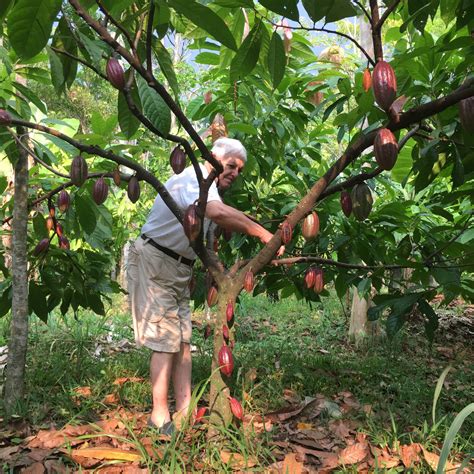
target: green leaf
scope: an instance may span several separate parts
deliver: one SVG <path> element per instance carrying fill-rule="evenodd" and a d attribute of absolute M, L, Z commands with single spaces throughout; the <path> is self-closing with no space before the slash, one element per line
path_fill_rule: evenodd
<path fill-rule="evenodd" d="M 12 84 L 14 88 L 18 90 L 23 97 L 35 105 L 39 110 L 45 114 L 48 112 L 45 105 L 33 91 L 27 87 L 15 81 Z"/>
<path fill-rule="evenodd" d="M 233 50 L 237 49 L 235 40 L 227 26 L 222 18 L 216 14 L 213 10 L 192 0 L 168 0 L 168 5 L 178 13 L 183 15 L 196 25 L 201 28 L 225 46 Z"/>
<path fill-rule="evenodd" d="M 234 8 L 245 7 L 252 8 L 253 6 L 253 0 L 216 0 L 213 2 L 217 5 L 222 6 L 228 8 Z"/>
<path fill-rule="evenodd" d="M 123 92 L 119 92 L 118 97 L 118 118 L 120 129 L 127 139 L 131 139 L 138 129 L 140 125 L 140 121 L 136 118 L 130 110 L 127 103 L 125 96 Z M 136 88 L 132 88 L 132 97 L 135 104 L 140 110 L 140 99 L 137 92 Z"/>
<path fill-rule="evenodd" d="M 2 0 L 0 3 L 0 19 L 3 19 L 13 2 L 13 0 Z"/>
<path fill-rule="evenodd" d="M 160 41 L 156 41 L 155 46 L 155 50 L 160 68 L 164 75 L 168 83 L 177 98 L 179 95 L 179 89 L 178 82 L 170 54 L 168 51 Z"/>
<path fill-rule="evenodd" d="M 441 17 L 446 25 L 447 25 L 455 18 L 456 14 L 456 9 L 458 5 L 460 0 L 441 0 L 440 3 L 440 9 Z"/>
<path fill-rule="evenodd" d="M 87 293 L 86 296 L 88 307 L 93 310 L 96 314 L 103 315 L 105 315 L 105 309 L 100 297 L 97 293 Z"/>
<path fill-rule="evenodd" d="M 266 8 L 287 18 L 297 21 L 299 20 L 299 16 L 297 4 L 297 0 L 259 0 L 259 3 Z"/>
<path fill-rule="evenodd" d="M 53 47 L 66 52 L 74 56 L 77 56 L 77 44 L 65 18 L 63 17 L 59 22 L 58 26 L 54 34 L 52 45 Z M 78 64 L 77 61 L 63 54 L 57 53 L 62 66 L 63 73 L 64 85 L 70 87 L 74 81 L 77 73 Z"/>
<path fill-rule="evenodd" d="M 214 65 L 218 65 L 220 60 L 220 55 L 206 51 L 198 54 L 195 58 L 195 62 L 199 64 Z"/>
<path fill-rule="evenodd" d="M 312 21 L 316 22 L 324 18 L 326 23 L 334 22 L 349 17 L 357 16 L 357 11 L 351 3 L 350 0 L 321 0 L 317 2 L 314 0 L 303 0 L 303 5 Z"/>
<path fill-rule="evenodd" d="M 29 286 L 28 301 L 29 311 L 30 315 L 33 312 L 44 322 L 46 323 L 48 319 L 48 313 L 46 295 L 44 291 L 42 286 L 40 286 L 34 281 L 30 279 Z"/>
<path fill-rule="evenodd" d="M 272 36 L 269 49 L 268 56 L 268 67 L 272 80 L 273 87 L 277 88 L 284 76 L 285 69 L 286 63 L 286 58 L 283 41 L 279 34 L 275 31 Z"/>
<path fill-rule="evenodd" d="M 430 344 L 433 342 L 435 333 L 439 325 L 438 316 L 426 300 L 420 300 L 418 303 L 418 309 L 427 317 L 427 321 L 425 323 L 425 332 Z"/>
<path fill-rule="evenodd" d="M 61 4 L 61 0 L 18 0 L 9 14 L 7 20 L 8 34 L 11 45 L 19 57 L 24 60 L 31 58 L 39 53 L 46 45 L 49 39 L 54 20 L 59 12 Z"/>
<path fill-rule="evenodd" d="M 257 135 L 258 132 L 256 128 L 252 125 L 247 123 L 237 122 L 227 123 L 228 129 L 230 131 L 235 131 L 244 133 L 250 135 Z"/>
<path fill-rule="evenodd" d="M 464 166 L 460 156 L 459 151 L 456 146 L 455 160 L 452 173 L 453 187 L 457 187 L 461 186 L 464 182 L 465 178 L 464 173 Z"/>
<path fill-rule="evenodd" d="M 96 205 L 91 199 L 90 197 L 80 194 L 76 194 L 74 200 L 74 204 L 78 219 L 81 226 L 87 234 L 92 234 L 97 224 L 96 213 L 95 209 Z"/>
<path fill-rule="evenodd" d="M 43 215 L 44 214 L 38 213 L 33 219 L 33 226 L 35 234 L 37 238 L 37 240 L 40 240 L 48 237 L 48 232 L 46 226 L 46 221 Z"/>
<path fill-rule="evenodd" d="M 52 50 L 48 47 L 48 53 L 50 65 L 51 81 L 55 90 L 59 93 L 63 92 L 63 88 L 65 81 L 63 71 L 63 66 L 61 61 L 58 55 Z"/>
<path fill-rule="evenodd" d="M 138 92 L 142 105 L 143 113 L 163 135 L 167 135 L 169 132 L 171 124 L 171 114 L 170 110 L 162 98 L 154 89 L 150 88 L 145 80 L 140 75 L 137 79 Z"/>
<path fill-rule="evenodd" d="M 264 26 L 261 21 L 258 21 L 249 33 L 238 50 L 231 63 L 230 70 L 230 80 L 233 81 L 244 78 L 253 70 L 257 63 L 259 56 L 261 45 L 262 34 Z"/>
<path fill-rule="evenodd" d="M 12 302 L 12 296 L 11 292 L 12 286 L 11 282 L 4 281 L 0 285 L 2 292 L 0 298 L 0 317 L 4 316 L 10 311 Z"/>

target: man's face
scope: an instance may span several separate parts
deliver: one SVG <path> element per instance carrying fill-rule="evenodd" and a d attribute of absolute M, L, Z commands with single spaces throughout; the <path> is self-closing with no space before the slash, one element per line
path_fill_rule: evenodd
<path fill-rule="evenodd" d="M 218 186 L 220 190 L 227 190 L 237 178 L 240 173 L 243 169 L 244 163 L 239 157 L 230 156 L 219 160 L 224 168 L 223 172 L 218 176 Z"/>

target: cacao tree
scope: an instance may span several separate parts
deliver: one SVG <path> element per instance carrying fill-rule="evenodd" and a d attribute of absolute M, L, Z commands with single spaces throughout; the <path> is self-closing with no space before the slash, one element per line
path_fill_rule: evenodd
<path fill-rule="evenodd" d="M 198 291 L 194 300 L 216 305 L 210 405 L 211 423 L 229 423 L 233 414 L 240 418 L 242 409 L 230 392 L 234 364 L 232 322 L 237 317 L 239 291 L 268 292 L 320 302 L 332 285 L 341 299 L 352 285 L 364 297 L 373 286 L 378 292 L 368 316 L 375 320 L 386 314 L 387 335 L 394 336 L 415 308 L 425 316 L 427 335 L 432 339 L 438 318 L 429 301 L 440 292 L 447 303 L 459 295 L 469 301 L 473 300 L 471 239 L 473 148 L 472 126 L 474 1 L 468 0 L 394 1 L 219 0 L 209 1 L 159 0 L 140 2 L 133 0 L 10 0 L 0 6 L 0 17 L 4 19 L 0 95 L 1 150 L 15 164 L 19 126 L 29 131 L 35 165 L 31 170 L 29 308 L 44 320 L 54 308 L 77 310 L 80 306 L 104 314 L 103 299 L 120 288 L 107 275 L 116 253 L 111 229 L 130 199 L 142 217 L 152 196 L 144 184 L 159 193 L 180 222 L 209 276 L 208 291 Z M 244 236 L 223 234 L 216 249 L 214 234 L 204 236 L 200 224 L 205 211 L 207 190 L 221 168 L 209 151 L 209 138 L 227 134 L 242 139 L 250 153 L 244 176 L 225 200 L 248 213 L 276 234 L 272 240 L 260 250 Z M 83 121 L 52 116 L 40 94 L 38 84 L 51 82 L 58 94 L 69 96 L 76 84 L 90 77 L 113 88 L 116 105 L 110 115 L 91 112 L 89 131 Z M 164 177 L 183 168 L 183 159 L 194 165 L 201 187 L 200 200 L 194 208 L 182 211 L 164 191 Z M 174 35 L 187 40 L 196 64 L 204 66 L 197 91 L 180 87 L 167 46 Z M 363 14 L 368 20 L 372 35 L 373 55 L 360 45 L 354 20 Z M 9 312 L 12 291 L 9 271 L 2 265 L 0 316 Z M 393 286 L 392 271 L 407 267 L 413 270 L 409 281 Z M 203 179 L 198 166 L 199 157 L 211 163 L 217 172 Z M 2 207 L 4 225 L 11 221 L 11 202 Z M 283 242 L 288 255 L 275 261 L 274 254 Z M 16 73 L 27 79 L 26 87 L 15 80 Z M 179 126 L 171 130 L 172 114 Z"/>

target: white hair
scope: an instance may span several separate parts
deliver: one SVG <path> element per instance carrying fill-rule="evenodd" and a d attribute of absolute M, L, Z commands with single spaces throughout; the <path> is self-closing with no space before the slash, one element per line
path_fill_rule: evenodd
<path fill-rule="evenodd" d="M 236 157 L 240 159 L 245 163 L 247 159 L 247 153 L 245 148 L 239 140 L 225 137 L 216 140 L 211 150 L 214 155 L 219 159 L 228 158 L 226 157 L 232 156 Z"/>

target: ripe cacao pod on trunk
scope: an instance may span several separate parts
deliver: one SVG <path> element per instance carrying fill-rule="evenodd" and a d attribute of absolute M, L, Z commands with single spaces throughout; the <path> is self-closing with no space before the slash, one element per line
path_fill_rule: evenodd
<path fill-rule="evenodd" d="M 59 193 L 58 200 L 58 206 L 59 210 L 63 213 L 67 211 L 70 205 L 70 197 L 69 193 L 65 190 L 64 189 Z"/>
<path fill-rule="evenodd" d="M 186 155 L 179 145 L 172 150 L 170 157 L 170 164 L 172 169 L 175 174 L 180 174 L 185 169 L 186 163 Z"/>
<path fill-rule="evenodd" d="M 43 239 L 38 243 L 33 251 L 33 255 L 36 256 L 40 256 L 38 255 L 44 254 L 48 251 L 49 247 L 49 240 L 50 239 L 46 238 L 44 239 Z"/>
<path fill-rule="evenodd" d="M 209 306 L 210 307 L 214 306 L 217 302 L 218 298 L 218 292 L 216 287 L 212 285 L 208 292 L 207 297 L 207 303 Z"/>
<path fill-rule="evenodd" d="M 233 414 L 237 419 L 242 420 L 243 418 L 243 410 L 242 406 L 238 400 L 233 397 L 229 396 L 229 401 L 231 410 Z"/>
<path fill-rule="evenodd" d="M 113 86 L 119 90 L 123 90 L 125 86 L 125 78 L 124 71 L 119 61 L 115 58 L 110 58 L 107 63 L 106 68 L 106 74 L 108 79 Z"/>
<path fill-rule="evenodd" d="M 54 229 L 54 221 L 53 217 L 49 216 L 48 216 L 46 220 L 46 227 L 48 231 L 50 231 Z"/>
<path fill-rule="evenodd" d="M 226 318 L 227 322 L 228 322 L 232 321 L 234 314 L 234 305 L 233 301 L 228 301 L 226 308 Z"/>
<path fill-rule="evenodd" d="M 343 191 L 341 192 L 340 201 L 342 210 L 346 217 L 349 217 L 352 212 L 353 205 L 350 193 L 347 191 Z"/>
<path fill-rule="evenodd" d="M 11 119 L 12 121 L 11 115 L 5 110 L 4 109 L 0 109 L 0 125 L 9 126 L 11 123 Z"/>
<path fill-rule="evenodd" d="M 97 205 L 101 205 L 102 204 L 106 201 L 108 194 L 108 186 L 103 177 L 98 178 L 93 185 L 92 196 Z"/>
<path fill-rule="evenodd" d="M 223 325 L 222 327 L 222 331 L 223 337 L 225 340 L 225 341 L 229 341 L 230 336 L 229 329 L 227 325 Z"/>
<path fill-rule="evenodd" d="M 284 221 L 282 225 L 281 230 L 281 238 L 282 242 L 286 245 L 290 242 L 291 242 L 293 229 L 291 225 L 288 221 Z"/>
<path fill-rule="evenodd" d="M 379 61 L 376 65 L 373 71 L 372 82 L 372 86 L 376 102 L 384 111 L 388 112 L 391 105 L 396 98 L 397 86 L 396 77 L 393 69 L 390 64 L 384 61 Z"/>
<path fill-rule="evenodd" d="M 474 97 L 470 97 L 459 102 L 459 114 L 461 123 L 464 129 L 468 132 L 474 133 Z"/>
<path fill-rule="evenodd" d="M 212 330 L 210 324 L 207 324 L 204 329 L 204 333 L 203 335 L 204 339 L 208 339 L 210 337 Z"/>
<path fill-rule="evenodd" d="M 86 161 L 81 155 L 77 155 L 72 161 L 70 172 L 70 176 L 72 183 L 79 187 L 87 180 L 88 176 L 88 166 Z"/>
<path fill-rule="evenodd" d="M 183 221 L 183 225 L 184 231 L 186 235 L 191 242 L 196 240 L 200 233 L 202 224 L 201 219 L 198 215 L 197 211 L 197 207 L 193 204 L 192 204 L 186 209 Z"/>
<path fill-rule="evenodd" d="M 139 182 L 136 176 L 132 176 L 129 181 L 128 183 L 127 190 L 127 194 L 129 198 L 132 203 L 136 203 L 138 200 L 140 196 L 140 187 Z"/>
<path fill-rule="evenodd" d="M 364 71 L 363 75 L 363 79 L 362 81 L 365 92 L 368 92 L 372 85 L 372 79 L 370 71 L 367 67 Z"/>
<path fill-rule="evenodd" d="M 302 229 L 302 235 L 306 240 L 310 240 L 316 236 L 319 232 L 320 227 L 320 223 L 319 218 L 317 213 L 314 211 L 307 215 L 303 222 Z"/>
<path fill-rule="evenodd" d="M 200 407 L 198 408 L 197 409 L 196 414 L 194 418 L 194 423 L 198 423 L 201 422 L 204 417 L 206 413 L 207 409 L 206 407 Z"/>
<path fill-rule="evenodd" d="M 61 249 L 70 250 L 70 245 L 69 241 L 65 236 L 61 235 L 60 237 L 59 235 L 59 246 Z"/>
<path fill-rule="evenodd" d="M 233 356 L 231 349 L 227 345 L 223 345 L 219 351 L 218 356 L 218 362 L 220 369 L 221 373 L 227 376 L 231 376 L 234 366 Z"/>
<path fill-rule="evenodd" d="M 309 267 L 306 271 L 304 280 L 305 282 L 305 286 L 309 289 L 314 287 L 316 276 L 316 271 L 315 267 Z"/>
<path fill-rule="evenodd" d="M 58 236 L 59 237 L 63 236 L 63 230 L 62 225 L 58 222 L 56 222 L 55 230 Z"/>
<path fill-rule="evenodd" d="M 314 292 L 318 294 L 321 293 L 324 288 L 324 278 L 323 269 L 319 267 L 315 267 L 315 281 L 313 289 L 314 289 Z"/>
<path fill-rule="evenodd" d="M 369 215 L 371 211 L 373 203 L 373 199 L 372 194 L 366 183 L 360 183 L 355 185 L 352 191 L 351 196 L 353 207 L 352 211 L 357 220 L 362 221 L 366 219 Z"/>
<path fill-rule="evenodd" d="M 243 286 L 246 291 L 250 293 L 253 291 L 254 285 L 254 275 L 252 271 L 250 270 L 246 272 L 244 279 L 244 284 Z"/>
<path fill-rule="evenodd" d="M 377 133 L 374 142 L 374 152 L 377 163 L 383 170 L 391 170 L 395 164 L 398 154 L 398 143 L 393 133 L 388 128 L 382 128 Z"/>
<path fill-rule="evenodd" d="M 116 186 L 120 186 L 121 182 L 121 176 L 119 168 L 118 167 L 114 169 L 112 177 L 113 177 L 113 180 Z"/>

